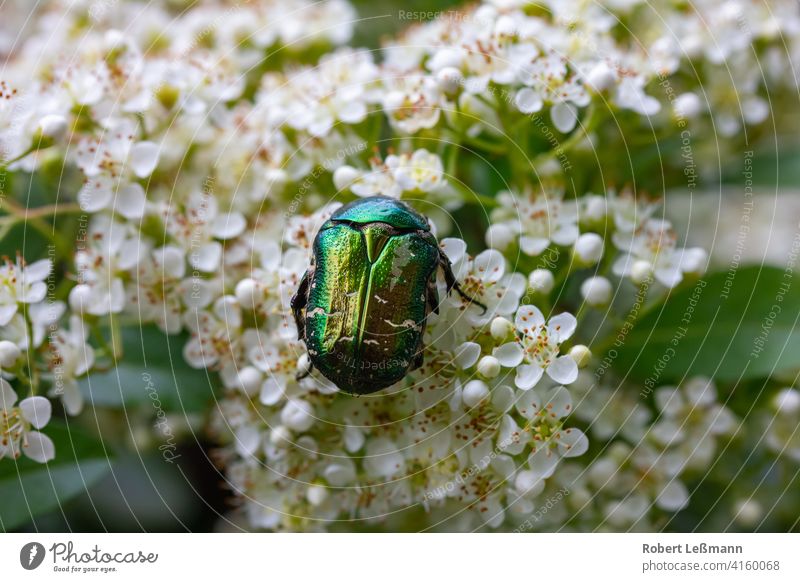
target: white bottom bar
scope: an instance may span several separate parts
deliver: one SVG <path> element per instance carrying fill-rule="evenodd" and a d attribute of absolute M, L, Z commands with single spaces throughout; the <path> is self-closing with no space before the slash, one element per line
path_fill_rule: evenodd
<path fill-rule="evenodd" d="M 548 579 L 557 575 L 561 580 L 593 579 L 598 580 L 750 580 L 767 581 L 800 580 L 800 536 L 793 534 L 433 534 L 422 535 L 290 534 L 4 534 L 0 540 L 0 564 L 4 580 L 77 578 L 87 576 L 140 582 L 144 579 L 164 580 L 168 576 L 180 577 L 183 581 L 217 579 L 234 581 L 249 579 L 292 581 L 318 580 L 323 581 L 455 580 Z"/>

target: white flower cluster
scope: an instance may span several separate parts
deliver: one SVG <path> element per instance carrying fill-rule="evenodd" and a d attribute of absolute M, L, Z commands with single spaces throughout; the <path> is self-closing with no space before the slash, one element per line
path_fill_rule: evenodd
<path fill-rule="evenodd" d="M 705 251 L 681 248 L 669 222 L 655 217 L 656 206 L 633 193 L 570 194 L 557 176 L 535 187 L 530 170 L 516 173 L 505 192 L 476 194 L 456 178 L 459 148 L 493 148 L 509 123 L 524 127 L 539 110 L 558 133 L 585 137 L 587 109 L 602 103 L 639 117 L 656 116 L 663 107 L 652 82 L 675 74 L 687 58 L 702 57 L 713 63 L 749 55 L 749 44 L 728 43 L 724 49 L 706 35 L 702 17 L 720 3 L 708 0 L 690 16 L 662 1 L 667 20 L 642 13 L 632 33 L 650 43 L 644 47 L 620 38 L 617 19 L 645 9 L 642 2 L 545 2 L 545 11 L 514 0 L 482 4 L 456 21 L 444 19 L 414 28 L 386 48 L 380 63 L 367 51 L 342 48 L 322 55 L 317 64 L 302 62 L 305 55 L 349 40 L 354 12 L 345 2 L 254 2 L 227 7 L 201 2 L 177 15 L 143 3 L 118 2 L 111 11 L 90 11 L 91 3 L 56 3 L 39 16 L 39 30 L 11 54 L 0 98 L 0 162 L 17 171 L 34 171 L 56 158 L 81 172 L 74 199 L 91 218 L 73 259 L 76 283 L 69 292 L 70 326 L 50 337 L 52 375 L 70 415 L 82 408 L 75 380 L 93 366 L 93 350 L 86 343 L 88 326 L 111 314 L 122 314 L 171 334 L 188 334 L 182 355 L 191 366 L 216 371 L 224 389 L 212 423 L 229 479 L 253 528 L 322 529 L 339 519 L 389 522 L 404 512 L 421 512 L 417 527 L 461 529 L 512 527 L 566 486 L 572 496 L 533 528 L 554 527 L 589 503 L 611 527 L 628 527 L 657 507 L 671 512 L 686 505 L 683 471 L 708 465 L 718 435 L 729 432 L 735 422 L 704 380 L 657 392 L 660 415 L 652 425 L 648 414 L 626 419 L 627 397 L 607 387 L 578 388 L 592 352 L 574 340 L 579 319 L 557 304 L 568 277 L 579 276 L 586 308 L 606 309 L 626 279 L 672 288 L 705 271 Z M 461 237 L 440 238 L 463 292 L 487 307 L 485 312 L 439 285 L 442 305 L 427 321 L 425 363 L 394 388 L 363 399 L 347 396 L 312 372 L 288 306 L 309 261 L 309 249 L 318 228 L 345 200 L 378 194 L 424 202 L 440 236 L 454 227 L 450 211 L 489 200 L 487 250 L 471 255 Z M 41 345 L 46 327 L 63 313 L 35 316 L 51 264 L 9 265 L 0 274 L 0 316 L 10 331 L 30 327 Z M 41 401 L 22 400 L 3 383 L 3 452 L 30 449 L 39 461 L 53 457 L 38 431 L 50 415 Z M 737 1 L 748 20 L 750 38 L 770 43 L 798 19 L 776 19 Z M 590 464 L 577 462 L 590 449 L 587 434 L 612 443 Z M 672 40 L 671 25 L 696 42 L 692 51 Z M 695 104 L 687 92 L 679 101 L 685 117 Z M 20 303 L 29 304 L 27 319 L 16 320 Z M 759 84 L 746 97 L 757 105 Z M 24 350 L 23 335 L 8 341 Z M 399 137 L 386 148 L 384 133 Z"/>

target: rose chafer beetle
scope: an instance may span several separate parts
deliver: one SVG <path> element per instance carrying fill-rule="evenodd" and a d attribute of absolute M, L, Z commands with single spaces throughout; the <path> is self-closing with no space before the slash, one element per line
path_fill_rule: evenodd
<path fill-rule="evenodd" d="M 442 268 L 448 293 L 454 289 L 466 299 L 485 309 L 482 305 L 463 294 L 455 278 L 450 261 L 439 247 L 426 219 L 401 201 L 382 196 L 376 196 L 358 200 L 340 208 L 322 225 L 313 243 L 311 265 L 303 277 L 291 304 L 300 339 L 305 342 L 312 366 L 346 393 L 369 394 L 394 384 L 423 363 L 423 339 L 428 313 L 438 313 L 439 300 L 436 283 L 437 269 Z"/>

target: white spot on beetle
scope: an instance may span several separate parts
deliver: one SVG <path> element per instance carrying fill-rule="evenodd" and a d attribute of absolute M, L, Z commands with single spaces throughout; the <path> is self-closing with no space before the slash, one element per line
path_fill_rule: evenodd
<path fill-rule="evenodd" d="M 408 319 L 399 324 L 395 324 L 395 323 L 387 319 L 383 320 L 394 328 L 398 328 L 403 327 L 411 329 L 420 330 L 420 326 L 414 321 L 410 319 Z"/>

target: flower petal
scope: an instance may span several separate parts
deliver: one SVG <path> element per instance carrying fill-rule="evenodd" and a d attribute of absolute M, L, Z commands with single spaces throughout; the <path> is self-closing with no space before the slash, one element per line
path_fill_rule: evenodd
<path fill-rule="evenodd" d="M 480 345 L 474 342 L 465 342 L 456 349 L 456 352 L 454 358 L 454 362 L 460 369 L 464 370 L 473 366 L 477 361 L 481 353 L 481 349 Z"/>
<path fill-rule="evenodd" d="M 568 416 L 572 411 L 572 399 L 568 390 L 563 386 L 558 386 L 547 393 L 543 400 L 543 407 L 551 418 L 558 419 Z"/>
<path fill-rule="evenodd" d="M 543 370 L 539 366 L 524 364 L 517 367 L 517 371 L 515 381 L 516 386 L 522 390 L 529 390 L 535 386 L 543 376 Z"/>
<path fill-rule="evenodd" d="M 494 349 L 492 354 L 499 362 L 503 367 L 515 367 L 522 363 L 524 354 L 523 350 L 519 343 L 515 342 L 509 342 Z"/>
<path fill-rule="evenodd" d="M 582 455 L 588 450 L 589 442 L 587 437 L 581 430 L 574 428 L 569 428 L 560 432 L 560 437 L 558 440 L 558 446 L 560 454 L 564 457 L 577 457 Z"/>
<path fill-rule="evenodd" d="M 129 183 L 119 190 L 114 206 L 116 211 L 125 218 L 130 220 L 140 218 L 144 215 L 146 200 L 145 192 L 142 186 L 137 183 Z"/>
<path fill-rule="evenodd" d="M 349 453 L 354 453 L 361 449 L 366 440 L 362 430 L 355 427 L 349 426 L 344 429 L 344 440 L 345 448 Z"/>
<path fill-rule="evenodd" d="M 554 472 L 560 460 L 560 456 L 553 450 L 549 443 L 545 443 L 531 454 L 528 459 L 528 464 L 531 470 L 541 479 L 545 479 L 551 476 Z"/>
<path fill-rule="evenodd" d="M 272 376 L 265 379 L 261 386 L 259 398 L 261 403 L 267 406 L 271 406 L 277 404 L 282 398 L 284 394 L 283 386 Z"/>
<path fill-rule="evenodd" d="M 144 178 L 152 174 L 158 163 L 159 159 L 159 148 L 157 144 L 147 141 L 136 143 L 131 150 L 130 161 L 132 170 L 137 177 Z"/>
<path fill-rule="evenodd" d="M 519 240 L 520 248 L 525 255 L 534 256 L 538 256 L 549 246 L 550 240 L 546 238 L 541 238 L 526 236 L 521 236 Z"/>
<path fill-rule="evenodd" d="M 541 96 L 536 92 L 531 89 L 526 87 L 516 93 L 514 101 L 519 111 L 525 114 L 530 114 L 541 110 L 543 103 Z"/>
<path fill-rule="evenodd" d="M 552 106 L 550 114 L 553 125 L 562 133 L 567 133 L 573 130 L 577 123 L 577 110 L 572 106 L 565 103 L 557 103 Z"/>
<path fill-rule="evenodd" d="M 570 384 L 577 379 L 579 370 L 577 364 L 574 359 L 569 356 L 558 356 L 547 368 L 547 373 L 549 377 L 560 384 Z"/>
<path fill-rule="evenodd" d="M 53 441 L 47 436 L 37 431 L 31 431 L 26 434 L 27 445 L 23 444 L 22 450 L 27 457 L 39 463 L 45 463 L 55 458 L 55 447 Z"/>
<path fill-rule="evenodd" d="M 257 427 L 250 425 L 246 425 L 239 428 L 235 434 L 235 447 L 238 454 L 244 458 L 248 458 L 255 454 L 259 447 L 261 440 L 261 434 Z"/>
<path fill-rule="evenodd" d="M 577 320 L 572 314 L 565 312 L 557 315 L 551 318 L 548 323 L 548 328 L 556 343 L 562 343 L 572 336 L 577 326 Z"/>
<path fill-rule="evenodd" d="M 538 392 L 534 390 L 528 390 L 519 396 L 515 404 L 518 411 L 522 416 L 528 419 L 533 419 L 540 411 L 542 407 L 541 398 Z"/>
<path fill-rule="evenodd" d="M 489 249 L 480 253 L 475 259 L 473 265 L 473 270 L 482 281 L 487 282 L 494 282 L 500 279 L 503 275 L 505 271 L 505 259 L 501 253 L 494 249 Z"/>
<path fill-rule="evenodd" d="M 52 412 L 52 405 L 48 399 L 40 396 L 32 396 L 21 401 L 19 405 L 22 415 L 31 425 L 38 429 L 44 427 L 50 420 Z"/>
<path fill-rule="evenodd" d="M 11 408 L 17 400 L 17 395 L 9 383 L 4 379 L 0 377 L 0 410 L 6 411 L 11 409 Z"/>
<path fill-rule="evenodd" d="M 522 305 L 518 310 L 515 319 L 515 325 L 518 330 L 526 334 L 530 334 L 537 328 L 545 323 L 545 318 L 539 309 L 532 305 Z"/>
<path fill-rule="evenodd" d="M 440 247 L 445 254 L 450 260 L 454 264 L 458 263 L 465 255 L 467 246 L 464 240 L 456 238 L 446 238 L 440 241 Z"/>
<path fill-rule="evenodd" d="M 214 237 L 224 240 L 228 240 L 239 236 L 245 229 L 247 225 L 246 220 L 243 215 L 238 212 L 233 212 L 226 214 L 222 214 L 214 218 L 211 227 L 211 232 Z"/>

